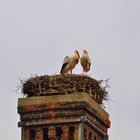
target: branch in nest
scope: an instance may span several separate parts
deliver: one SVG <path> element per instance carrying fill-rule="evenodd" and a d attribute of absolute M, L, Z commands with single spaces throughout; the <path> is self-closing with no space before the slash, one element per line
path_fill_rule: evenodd
<path fill-rule="evenodd" d="M 110 79 L 105 79 L 107 80 L 100 80 L 99 82 L 100 84 L 105 83 L 105 86 L 101 87 L 105 90 L 107 89 L 105 88 L 110 88 L 109 84 L 108 83 Z"/>

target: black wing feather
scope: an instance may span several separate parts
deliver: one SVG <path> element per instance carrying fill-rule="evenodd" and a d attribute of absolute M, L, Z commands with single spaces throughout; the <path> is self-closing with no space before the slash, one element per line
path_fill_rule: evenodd
<path fill-rule="evenodd" d="M 65 68 L 68 63 L 64 63 L 62 66 L 60 73 L 62 73 L 63 69 Z"/>
<path fill-rule="evenodd" d="M 90 71 L 91 63 L 91 62 L 89 62 L 89 69 Z"/>

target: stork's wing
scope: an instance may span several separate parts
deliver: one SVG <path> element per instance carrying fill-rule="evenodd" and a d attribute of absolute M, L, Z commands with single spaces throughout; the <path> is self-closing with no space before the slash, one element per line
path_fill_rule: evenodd
<path fill-rule="evenodd" d="M 69 56 L 66 56 L 63 61 L 63 64 L 68 63 L 70 59 L 69 60 Z"/>
<path fill-rule="evenodd" d="M 81 63 L 82 67 L 83 65 L 83 55 L 80 59 Z"/>
<path fill-rule="evenodd" d="M 76 64 L 80 63 L 79 62 L 79 58 L 75 59 Z"/>
<path fill-rule="evenodd" d="M 66 67 L 69 62 L 70 59 L 69 56 L 66 56 L 63 61 L 63 63 L 60 73 L 62 74 L 63 69 Z"/>
<path fill-rule="evenodd" d="M 89 69 L 90 71 L 91 63 L 91 59 L 89 57 Z"/>

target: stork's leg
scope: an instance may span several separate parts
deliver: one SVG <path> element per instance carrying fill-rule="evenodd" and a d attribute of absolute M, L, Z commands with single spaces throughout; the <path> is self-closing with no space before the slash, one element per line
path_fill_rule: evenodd
<path fill-rule="evenodd" d="M 69 70 L 68 69 L 67 74 L 69 74 Z"/>
<path fill-rule="evenodd" d="M 83 70 L 83 76 L 84 74 L 84 68 Z"/>

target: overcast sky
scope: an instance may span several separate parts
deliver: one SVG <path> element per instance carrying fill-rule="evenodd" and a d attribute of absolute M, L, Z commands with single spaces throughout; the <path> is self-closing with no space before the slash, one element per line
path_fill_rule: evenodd
<path fill-rule="evenodd" d="M 110 85 L 109 94 L 112 100 L 107 105 L 107 110 L 110 114 L 110 118 L 112 123 L 109 132 L 110 140 L 138 140 L 140 128 L 139 120 L 140 116 L 140 73 L 140 10 L 140 0 L 0 0 L 0 79 L 0 138 L 4 140 L 20 140 L 21 135 L 20 130 L 17 126 L 19 120 L 19 116 L 17 113 L 17 102 L 18 98 L 23 96 L 19 93 L 16 93 L 17 86 L 20 85 L 20 79 L 26 79 L 33 75 L 58 74 L 62 65 L 63 58 L 67 55 L 73 54 L 74 50 L 78 49 L 81 53 L 83 49 L 88 49 L 92 61 L 91 70 L 88 74 L 97 80 L 110 78 Z M 80 65 L 78 65 L 73 72 L 78 74 L 82 73 L 82 69 Z"/>

